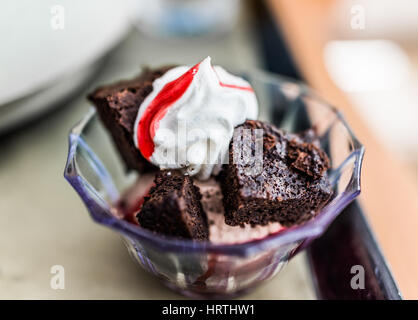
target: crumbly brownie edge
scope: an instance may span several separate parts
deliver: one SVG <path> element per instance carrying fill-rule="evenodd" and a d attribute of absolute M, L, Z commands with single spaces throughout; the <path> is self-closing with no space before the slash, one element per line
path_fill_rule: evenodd
<path fill-rule="evenodd" d="M 209 225 L 206 213 L 203 209 L 201 201 L 202 196 L 198 187 L 194 185 L 192 179 L 188 178 L 185 183 L 190 185 L 183 189 L 183 197 L 185 201 L 186 210 L 182 211 L 183 216 L 183 220 L 187 224 L 190 231 L 193 239 L 204 240 L 209 240 Z"/>
<path fill-rule="evenodd" d="M 168 70 L 174 66 L 167 66 L 153 70 L 147 68 L 136 78 L 119 82 L 114 84 L 99 87 L 95 91 L 88 95 L 88 99 L 94 104 L 99 115 L 104 125 L 111 134 L 113 141 L 126 165 L 127 169 L 132 169 L 141 172 L 151 171 L 156 169 L 153 165 L 143 158 L 139 150 L 135 147 L 133 139 L 134 125 L 137 113 L 140 105 L 145 98 L 152 90 L 152 84 L 155 79 L 161 76 Z"/>
<path fill-rule="evenodd" d="M 200 201 L 201 197 L 199 189 L 193 183 L 190 177 L 178 174 L 172 177 L 166 176 L 160 172 L 155 179 L 155 186 L 151 188 L 149 195 L 145 199 L 141 210 L 137 216 L 139 224 L 143 227 L 158 233 L 187 239 L 202 240 L 208 240 L 209 234 L 208 223 L 206 213 L 204 212 Z"/>

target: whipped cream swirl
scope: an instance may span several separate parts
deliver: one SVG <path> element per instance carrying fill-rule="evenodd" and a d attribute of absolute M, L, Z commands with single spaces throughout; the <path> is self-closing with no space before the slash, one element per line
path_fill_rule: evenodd
<path fill-rule="evenodd" d="M 194 67 L 181 66 L 170 69 L 164 75 L 153 82 L 153 91 L 148 95 L 139 108 L 134 130 L 134 141 L 144 157 L 154 164 L 162 169 L 181 169 L 190 175 L 196 175 L 198 179 L 205 180 L 218 173 L 222 164 L 227 162 L 229 144 L 233 136 L 233 128 L 249 119 L 256 119 L 258 114 L 258 103 L 254 92 L 249 83 L 241 78 L 230 74 L 221 67 L 211 65 L 211 58 L 208 57 Z"/>

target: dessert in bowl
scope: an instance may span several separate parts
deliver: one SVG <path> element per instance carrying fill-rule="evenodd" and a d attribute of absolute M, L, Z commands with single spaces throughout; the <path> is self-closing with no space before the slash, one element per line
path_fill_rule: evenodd
<path fill-rule="evenodd" d="M 158 277 L 170 287 L 190 296 L 203 297 L 232 297 L 243 293 L 274 276 L 292 256 L 321 234 L 345 206 L 359 194 L 361 164 L 364 150 L 340 114 L 301 84 L 259 71 L 234 76 L 220 67 L 212 67 L 209 57 L 193 67 L 180 66 L 146 70 L 137 78 L 97 89 L 89 98 L 96 105 L 70 133 L 70 145 L 65 176 L 82 198 L 94 220 L 121 233 L 130 253 L 140 265 Z"/>

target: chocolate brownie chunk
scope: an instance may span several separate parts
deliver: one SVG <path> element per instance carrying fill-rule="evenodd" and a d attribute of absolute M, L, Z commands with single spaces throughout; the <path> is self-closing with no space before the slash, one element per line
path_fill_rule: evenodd
<path fill-rule="evenodd" d="M 206 214 L 203 210 L 201 202 L 201 195 L 198 188 L 193 183 L 190 177 L 174 171 L 163 170 L 157 173 L 155 180 L 155 184 L 150 190 L 149 195 L 144 198 L 144 202 L 140 212 L 137 215 L 138 222 L 143 227 L 161 234 L 189 239 L 202 240 L 208 240 L 209 236 L 208 220 Z"/>
<path fill-rule="evenodd" d="M 330 162 L 328 157 L 324 151 L 320 147 L 318 142 L 315 138 L 313 130 L 309 130 L 299 137 L 295 137 L 289 141 L 287 146 L 288 150 L 288 155 L 291 167 L 301 171 L 316 180 L 321 178 L 330 166 Z"/>
<path fill-rule="evenodd" d="M 312 130 L 299 135 L 287 133 L 261 121 L 247 121 L 242 125 L 238 126 L 234 132 L 234 137 L 230 144 L 229 155 L 229 163 L 225 165 L 219 177 L 224 197 L 225 217 L 225 222 L 230 225 L 240 225 L 247 223 L 254 225 L 265 225 L 270 222 L 278 222 L 285 226 L 290 226 L 301 223 L 311 218 L 325 205 L 332 195 L 332 189 L 328 179 L 326 171 L 330 165 L 330 161 L 324 151 L 320 148 L 319 143 Z"/>
<path fill-rule="evenodd" d="M 93 102 L 101 119 L 106 127 L 109 131 L 128 169 L 133 169 L 142 172 L 155 168 L 153 165 L 143 158 L 139 150 L 135 147 L 133 137 L 134 129 L 134 125 L 139 107 L 148 94 L 152 91 L 152 84 L 155 79 L 161 76 L 173 66 L 168 66 L 153 70 L 147 68 L 137 77 L 131 80 L 126 80 L 110 85 L 100 87 L 89 95 L 88 99 Z"/>

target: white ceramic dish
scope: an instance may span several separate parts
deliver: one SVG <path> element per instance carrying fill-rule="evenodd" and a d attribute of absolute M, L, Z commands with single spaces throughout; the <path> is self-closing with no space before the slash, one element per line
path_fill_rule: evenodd
<path fill-rule="evenodd" d="M 36 1 L 26 0 L 3 0 L 0 5 L 0 37 L 1 41 L 0 68 L 0 132 L 45 110 L 49 109 L 54 104 L 75 90 L 95 69 L 94 65 L 125 36 L 131 26 L 128 17 L 128 7 L 125 1 L 99 0 L 62 0 L 58 2 L 51 0 Z"/>

